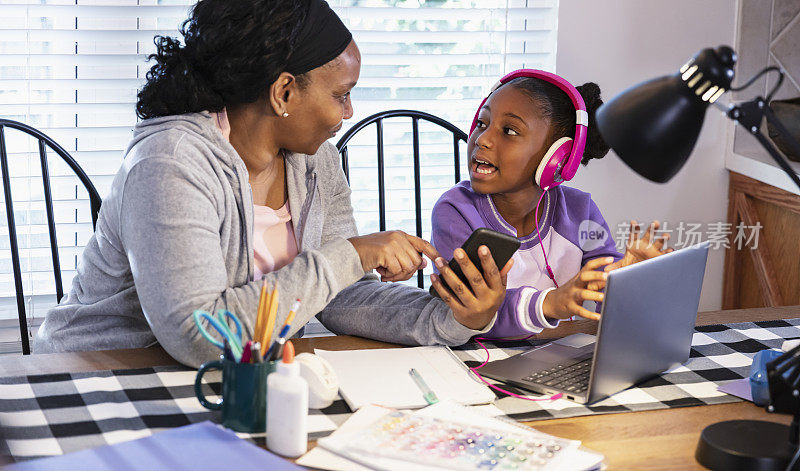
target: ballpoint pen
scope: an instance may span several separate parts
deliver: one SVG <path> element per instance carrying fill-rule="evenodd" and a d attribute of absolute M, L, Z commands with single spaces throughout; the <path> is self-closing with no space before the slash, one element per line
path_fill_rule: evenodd
<path fill-rule="evenodd" d="M 409 370 L 409 374 L 422 392 L 424 398 L 429 405 L 436 404 L 439 400 L 435 393 L 430 389 L 416 369 L 412 368 Z"/>
<path fill-rule="evenodd" d="M 255 342 L 251 344 L 251 363 L 262 363 L 263 359 L 261 355 L 261 346 L 260 342 Z"/>
<path fill-rule="evenodd" d="M 264 357 L 265 361 L 273 361 L 281 358 L 286 338 L 291 327 L 291 324 L 300 305 L 300 299 L 296 299 L 279 334 L 278 338 L 270 347 Z"/>
<path fill-rule="evenodd" d="M 284 345 L 286 341 L 286 338 L 290 329 L 291 325 L 284 325 L 279 335 L 279 338 L 272 344 L 264 357 L 264 361 L 273 361 L 278 360 L 281 356 Z"/>

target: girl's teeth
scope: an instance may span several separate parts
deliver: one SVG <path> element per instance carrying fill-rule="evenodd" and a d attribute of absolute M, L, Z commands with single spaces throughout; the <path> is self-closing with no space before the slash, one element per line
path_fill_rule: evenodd
<path fill-rule="evenodd" d="M 497 169 L 495 166 L 487 162 L 475 158 L 475 173 L 482 174 L 486 175 L 494 173 Z"/>

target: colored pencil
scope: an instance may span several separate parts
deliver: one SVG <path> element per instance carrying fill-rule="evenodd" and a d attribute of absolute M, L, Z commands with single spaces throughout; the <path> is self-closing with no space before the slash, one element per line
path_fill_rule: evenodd
<path fill-rule="evenodd" d="M 261 343 L 261 354 L 264 355 L 268 349 L 274 328 L 276 318 L 279 299 L 279 291 L 276 283 L 270 295 L 267 320 L 263 334 L 259 340 Z"/>
<path fill-rule="evenodd" d="M 253 334 L 253 342 L 259 342 L 263 334 L 263 332 L 266 314 L 266 308 L 268 301 L 267 280 L 263 278 L 258 308 L 256 322 Z"/>
<path fill-rule="evenodd" d="M 252 341 L 248 340 L 243 348 L 243 352 L 240 361 L 242 363 L 250 363 L 251 355 L 251 349 Z"/>
<path fill-rule="evenodd" d="M 290 310 L 290 311 L 284 324 L 285 325 L 291 325 L 293 321 L 296 314 L 296 311 L 299 310 L 299 309 L 301 301 L 298 297 L 295 301 L 295 302 Z"/>

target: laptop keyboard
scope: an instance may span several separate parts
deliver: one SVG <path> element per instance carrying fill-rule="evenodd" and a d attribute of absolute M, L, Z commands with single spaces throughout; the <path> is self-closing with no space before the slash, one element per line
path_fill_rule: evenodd
<path fill-rule="evenodd" d="M 549 369 L 535 372 L 522 380 L 554 388 L 578 394 L 585 392 L 588 388 L 589 379 L 592 363 L 592 356 L 576 363 L 565 365 L 557 365 Z"/>

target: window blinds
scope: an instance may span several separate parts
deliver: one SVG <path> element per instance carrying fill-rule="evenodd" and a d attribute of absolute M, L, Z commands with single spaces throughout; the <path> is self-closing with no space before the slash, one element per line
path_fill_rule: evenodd
<path fill-rule="evenodd" d="M 136 94 L 149 67 L 145 56 L 154 52 L 153 35 L 179 36 L 177 30 L 194 2 L 181 0 L 0 0 L 0 116 L 35 126 L 65 148 L 90 175 L 102 198 L 107 192 L 137 120 L 134 109 Z M 352 94 L 355 116 L 345 124 L 340 136 L 355 122 L 378 111 L 403 108 L 425 111 L 451 121 L 466 132 L 481 98 L 503 73 L 522 67 L 555 70 L 557 0 L 333 0 L 329 2 L 353 33 L 362 53 L 361 79 Z M 28 315 L 40 318 L 55 301 L 48 237 L 36 143 L 7 128 L 6 136 Z M 50 168 L 63 281 L 68 292 L 82 249 L 92 234 L 88 197 L 77 179 L 58 157 L 50 156 Z M 384 123 L 389 214 L 387 227 L 414 232 L 410 121 L 398 118 Z M 377 230 L 375 132 L 367 127 L 349 145 L 353 204 L 360 233 Z M 421 123 L 423 201 L 425 237 L 429 237 L 429 212 L 438 196 L 452 185 L 452 138 L 435 126 Z M 14 280 L 5 217 L 0 220 L 0 318 L 16 319 Z"/>

